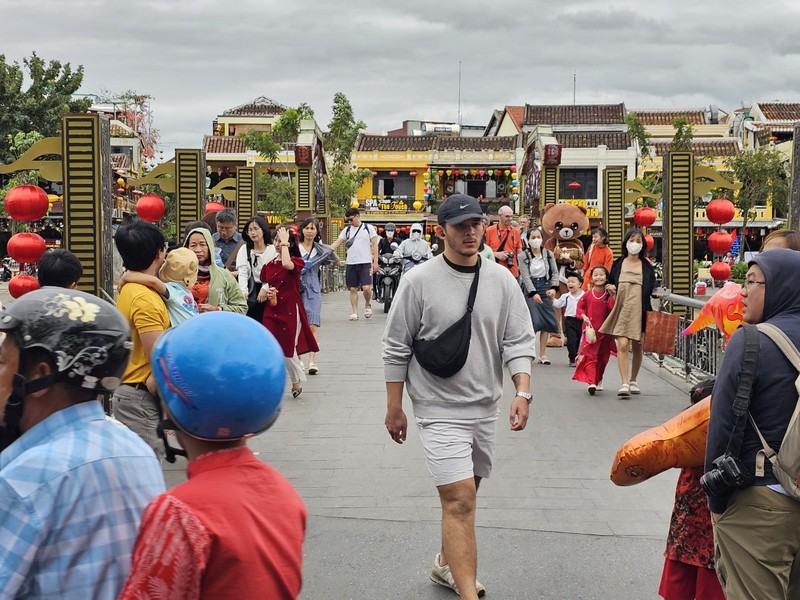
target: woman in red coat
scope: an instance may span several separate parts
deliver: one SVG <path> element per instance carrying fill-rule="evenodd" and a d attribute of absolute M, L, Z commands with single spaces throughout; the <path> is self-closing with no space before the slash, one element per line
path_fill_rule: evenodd
<path fill-rule="evenodd" d="M 309 325 L 299 290 L 300 275 L 304 264 L 295 238 L 283 226 L 277 230 L 274 240 L 277 256 L 262 267 L 260 280 L 268 285 L 269 300 L 264 309 L 262 324 L 275 336 L 283 351 L 288 374 L 292 384 L 292 394 L 296 399 L 302 392 L 302 382 L 306 379 L 298 356 L 311 352 L 318 352 L 319 348 Z"/>

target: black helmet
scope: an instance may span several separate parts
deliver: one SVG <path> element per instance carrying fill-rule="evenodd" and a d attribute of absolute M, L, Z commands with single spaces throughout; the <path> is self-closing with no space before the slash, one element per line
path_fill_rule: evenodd
<path fill-rule="evenodd" d="M 99 391 L 111 391 L 118 386 L 129 359 L 132 347 L 129 323 L 114 306 L 97 297 L 81 291 L 50 287 L 46 287 L 28 293 L 16 300 L 0 314 L 0 330 L 14 335 L 21 351 L 38 348 L 48 352 L 56 366 L 59 380 L 74 386 Z"/>

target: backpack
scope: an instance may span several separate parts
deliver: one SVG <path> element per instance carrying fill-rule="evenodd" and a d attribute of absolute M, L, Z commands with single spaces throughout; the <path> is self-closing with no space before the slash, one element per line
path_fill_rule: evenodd
<path fill-rule="evenodd" d="M 796 405 L 779 449 L 777 453 L 770 447 L 762 435 L 748 410 L 748 417 L 762 444 L 763 449 L 759 451 L 756 457 L 755 476 L 764 477 L 764 462 L 766 458 L 772 463 L 773 473 L 790 497 L 800 501 L 800 400 Z M 800 396 L 800 353 L 785 333 L 773 325 L 765 323 L 761 323 L 756 326 L 760 332 L 768 336 L 783 353 L 799 374 L 794 384 Z"/>

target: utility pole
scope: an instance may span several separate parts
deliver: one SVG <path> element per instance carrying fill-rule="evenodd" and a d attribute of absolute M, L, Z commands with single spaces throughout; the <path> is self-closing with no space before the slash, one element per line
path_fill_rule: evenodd
<path fill-rule="evenodd" d="M 460 127 L 461 124 L 461 74 L 462 76 L 461 67 L 462 63 L 463 62 L 459 61 L 458 87 L 458 107 L 457 122 Z"/>
<path fill-rule="evenodd" d="M 789 209 L 789 218 L 788 225 L 789 229 L 796 231 L 800 231 L 800 123 L 795 123 L 793 137 L 792 166 L 791 187 Z"/>

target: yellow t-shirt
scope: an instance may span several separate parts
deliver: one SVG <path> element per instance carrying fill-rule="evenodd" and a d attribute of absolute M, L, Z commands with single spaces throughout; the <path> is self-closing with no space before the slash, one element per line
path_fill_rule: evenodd
<path fill-rule="evenodd" d="M 166 331 L 171 326 L 165 304 L 157 292 L 143 285 L 135 283 L 128 283 L 122 287 L 117 300 L 117 308 L 127 319 L 131 328 L 133 347 L 129 363 L 123 375 L 122 382 L 127 384 L 144 383 L 151 373 L 152 369 L 146 353 L 142 345 L 140 335 L 146 333 L 158 331 Z"/>

